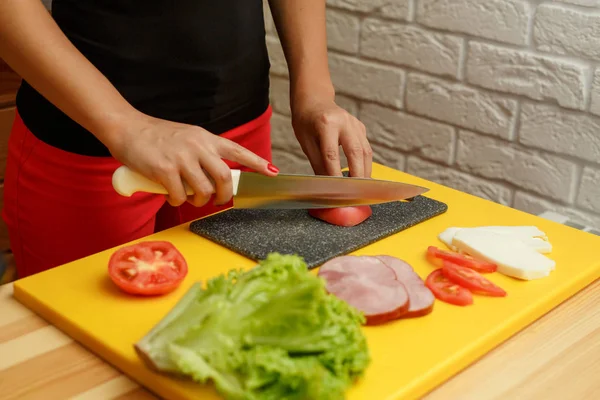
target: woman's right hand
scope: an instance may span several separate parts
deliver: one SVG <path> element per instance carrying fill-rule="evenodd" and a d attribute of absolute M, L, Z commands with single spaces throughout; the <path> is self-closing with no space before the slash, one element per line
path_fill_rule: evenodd
<path fill-rule="evenodd" d="M 178 206 L 188 201 L 196 206 L 201 206 L 207 203 L 214 193 L 214 205 L 226 204 L 232 197 L 232 181 L 230 168 L 222 159 L 239 163 L 259 173 L 270 176 L 276 175 L 278 170 L 266 160 L 234 142 L 211 133 L 200 127 L 158 119 L 142 114 L 138 114 L 126 122 L 119 128 L 118 143 L 108 145 L 110 151 L 117 160 L 150 179 L 162 184 L 168 192 L 167 199 L 171 205 Z M 183 182 L 187 183 L 195 193 L 188 199 Z"/>

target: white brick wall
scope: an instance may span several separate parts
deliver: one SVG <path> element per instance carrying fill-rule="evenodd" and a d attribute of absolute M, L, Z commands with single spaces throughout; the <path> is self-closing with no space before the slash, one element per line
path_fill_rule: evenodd
<path fill-rule="evenodd" d="M 505 205 L 536 214 L 548 209 L 565 214 L 577 221 L 600 227 L 600 0 L 327 0 L 327 24 L 330 65 L 338 102 L 365 124 L 374 152 L 375 161 Z M 272 67 L 273 140 L 275 163 L 285 171 L 308 173 L 312 171 L 293 134 L 290 118 L 286 63 L 269 12 L 266 8 L 268 42 Z"/>

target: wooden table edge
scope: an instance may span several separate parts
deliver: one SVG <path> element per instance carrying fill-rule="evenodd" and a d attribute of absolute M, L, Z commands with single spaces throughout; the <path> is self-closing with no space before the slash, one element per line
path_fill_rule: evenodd
<path fill-rule="evenodd" d="M 568 392 L 570 399 L 600 398 L 600 362 L 592 362 L 600 359 L 600 279 L 592 283 L 507 340 L 423 397 L 428 400 L 447 399 L 476 399 L 509 398 L 518 394 L 520 399 L 530 398 L 563 399 Z M 9 310 L 5 316 L 7 323 L 0 316 L 0 353 L 18 354 L 21 360 L 15 363 L 0 360 L 0 399 L 51 399 L 54 392 L 55 398 L 100 399 L 156 399 L 157 397 L 106 362 L 77 343 L 15 300 L 12 296 L 13 283 L 0 286 L 0 310 Z M 82 378 L 67 385 L 71 375 L 57 373 L 55 377 L 49 376 L 47 371 L 36 372 L 36 362 L 40 365 L 47 362 L 48 354 L 62 351 L 71 358 L 66 361 L 72 374 L 81 374 Z M 27 381 L 29 387 L 19 386 L 14 377 L 21 365 L 27 365 L 28 374 L 39 373 L 39 379 L 32 378 Z M 34 343 L 36 333 L 41 337 L 46 338 L 43 345 Z M 95 375 L 82 374 L 88 370 L 96 370 Z M 54 391 L 48 393 L 48 386 Z M 535 346 L 541 342 L 544 346 Z M 27 345 L 27 350 L 20 348 Z"/>

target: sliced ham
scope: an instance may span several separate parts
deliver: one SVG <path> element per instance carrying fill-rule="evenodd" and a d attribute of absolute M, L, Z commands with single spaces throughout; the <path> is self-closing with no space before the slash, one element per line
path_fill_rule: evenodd
<path fill-rule="evenodd" d="M 376 257 L 392 269 L 395 273 L 397 280 L 403 283 L 407 291 L 409 298 L 409 307 L 408 312 L 402 315 L 403 318 L 424 316 L 430 313 L 433 309 L 435 298 L 430 289 L 426 287 L 424 282 L 418 274 L 413 269 L 409 264 L 402 260 L 391 256 L 381 255 Z"/>
<path fill-rule="evenodd" d="M 358 275 L 382 283 L 395 279 L 396 275 L 393 269 L 374 256 L 338 256 L 328 261 L 319 268 L 319 274 L 320 276 L 329 274 L 333 272 Z"/>
<path fill-rule="evenodd" d="M 342 300 L 359 310 L 365 315 L 367 325 L 377 325 L 398 318 L 409 310 L 409 299 L 407 291 L 403 284 L 397 280 L 395 271 L 379 259 L 371 256 L 341 256 L 328 261 L 320 267 L 318 275 L 326 280 L 326 291 Z"/>

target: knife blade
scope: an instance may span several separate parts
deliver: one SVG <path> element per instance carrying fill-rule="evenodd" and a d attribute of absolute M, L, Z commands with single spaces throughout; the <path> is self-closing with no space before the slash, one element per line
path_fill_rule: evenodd
<path fill-rule="evenodd" d="M 234 208 L 293 209 L 327 208 L 378 204 L 409 199 L 427 192 L 428 188 L 400 182 L 367 178 L 338 177 L 314 175 L 280 174 L 272 177 L 253 172 L 249 172 L 231 169 L 232 179 Z M 121 166 L 113 173 L 112 184 L 116 192 L 123 196 L 129 197 L 138 192 L 146 192 L 160 194 L 168 194 L 164 186 L 147 178 L 126 166 Z M 193 195 L 193 190 L 185 183 L 186 194 Z"/>

